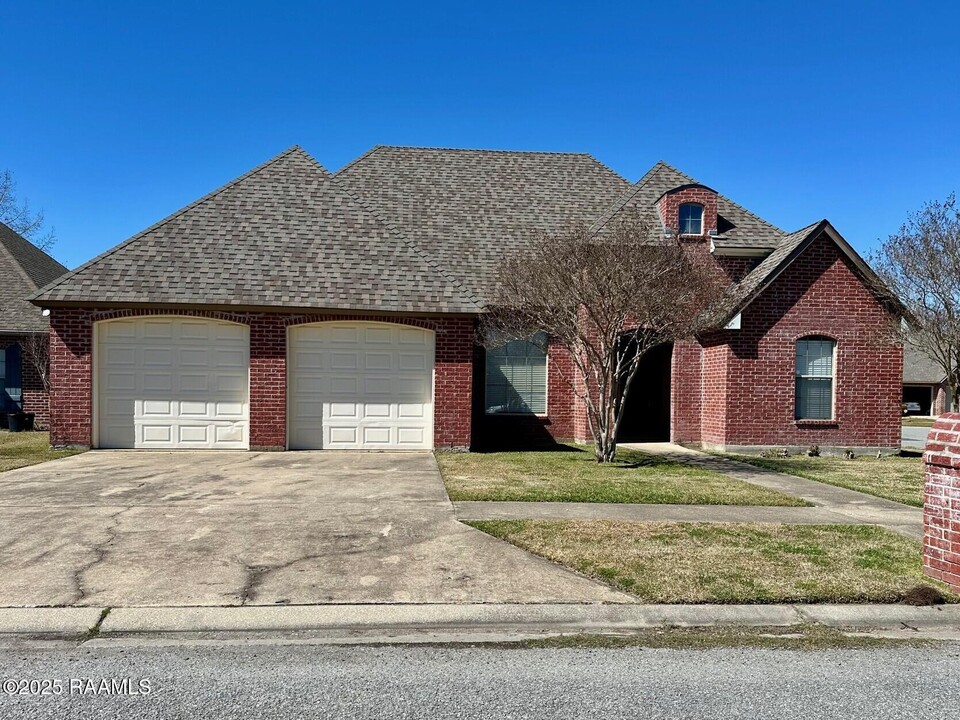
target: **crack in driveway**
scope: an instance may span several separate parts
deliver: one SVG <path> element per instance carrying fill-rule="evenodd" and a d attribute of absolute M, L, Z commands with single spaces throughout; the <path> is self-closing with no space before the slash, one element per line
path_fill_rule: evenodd
<path fill-rule="evenodd" d="M 103 561 L 107 555 L 107 549 L 117 538 L 121 515 L 135 507 L 128 506 L 107 517 L 110 523 L 104 530 L 107 537 L 105 541 L 98 543 L 89 549 L 95 554 L 93 560 L 75 570 L 72 575 L 72 579 L 75 589 L 75 596 L 70 604 L 79 604 L 87 598 L 88 592 L 84 585 L 84 578 L 87 573 Z"/>

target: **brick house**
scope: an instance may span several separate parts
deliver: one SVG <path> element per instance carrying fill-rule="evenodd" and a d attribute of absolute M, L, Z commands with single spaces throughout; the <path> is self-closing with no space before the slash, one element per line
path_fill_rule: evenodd
<path fill-rule="evenodd" d="M 586 415 L 559 374 L 571 361 L 556 347 L 543 354 L 531 343 L 513 343 L 489 353 L 476 344 L 477 319 L 490 296 L 502 256 L 531 233 L 582 220 L 599 229 L 625 211 L 646 213 L 665 233 L 709 256 L 728 279 L 731 310 L 726 328 L 704 337 L 658 348 L 647 356 L 629 400 L 622 440 L 668 440 L 721 448 L 775 446 L 899 449 L 902 350 L 881 340 L 892 312 L 874 293 L 874 273 L 826 220 L 788 234 L 662 162 L 633 184 L 587 154 L 452 150 L 378 146 L 332 175 L 298 147 L 292 148 L 80 267 L 37 293 L 32 302 L 51 311 L 52 442 L 56 445 L 151 448 L 352 449 L 477 448 L 587 437 Z"/>
<path fill-rule="evenodd" d="M 28 302 L 26 298 L 48 283 L 66 272 L 66 268 L 6 225 L 0 222 L 0 427 L 6 427 L 7 413 L 19 411 L 34 413 L 37 428 L 46 428 L 48 423 L 48 394 L 35 365 L 30 360 L 29 344 L 36 338 L 46 338 L 50 327 L 38 308 Z"/>

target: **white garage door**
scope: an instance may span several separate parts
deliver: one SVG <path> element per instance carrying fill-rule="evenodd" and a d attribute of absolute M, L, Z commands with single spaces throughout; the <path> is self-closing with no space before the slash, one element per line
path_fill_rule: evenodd
<path fill-rule="evenodd" d="M 290 449 L 431 449 L 433 440 L 433 415 L 432 382 L 434 358 L 434 336 L 430 331 L 408 326 L 374 323 L 326 323 L 292 327 L 289 332 L 288 351 L 288 433 Z"/>
<path fill-rule="evenodd" d="M 97 325 L 96 388 L 99 448 L 183 449 L 244 449 L 248 447 L 249 330 L 247 326 L 199 318 L 149 317 L 102 322 Z"/>

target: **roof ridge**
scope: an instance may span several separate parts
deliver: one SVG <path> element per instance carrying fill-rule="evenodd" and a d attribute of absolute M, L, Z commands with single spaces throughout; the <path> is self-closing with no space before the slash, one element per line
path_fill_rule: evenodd
<path fill-rule="evenodd" d="M 439 146 L 397 145 L 383 144 L 378 144 L 364 155 L 379 149 L 435 150 L 454 152 L 475 153 L 506 154 L 546 155 L 569 156 L 580 156 L 593 157 L 589 152 L 578 151 L 521 150 L 480 148 L 467 148 L 461 147 Z"/>
<path fill-rule="evenodd" d="M 345 186 L 340 178 L 335 174 L 330 176 L 331 181 L 357 204 L 385 226 L 397 239 L 406 245 L 432 269 L 439 275 L 452 284 L 462 293 L 462 297 L 466 298 L 480 310 L 483 306 L 481 301 L 463 286 L 460 280 L 446 272 L 434 258 L 425 251 L 414 241 L 409 238 L 390 220 L 383 216 L 377 208 L 369 204 L 351 190 Z"/>
<path fill-rule="evenodd" d="M 210 200 L 283 158 L 298 151 L 315 162 L 300 146 L 295 144 L 282 152 L 185 206 L 132 236 L 126 240 L 98 255 L 39 289 L 27 299 L 32 300 L 41 294 L 53 290 L 64 282 L 105 259 L 138 240 L 148 233 L 153 231 L 174 220 L 189 211 Z"/>

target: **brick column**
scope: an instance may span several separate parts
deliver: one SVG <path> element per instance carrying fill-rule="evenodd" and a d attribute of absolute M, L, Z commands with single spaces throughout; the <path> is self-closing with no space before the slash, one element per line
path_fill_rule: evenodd
<path fill-rule="evenodd" d="M 960 592 L 960 412 L 941 415 L 932 428 L 923 457 L 925 476 L 924 501 L 924 529 L 923 570 L 927 576 L 943 581 Z"/>
<path fill-rule="evenodd" d="M 68 447 L 90 448 L 92 441 L 92 372 L 91 357 L 92 335 L 92 319 L 89 311 L 77 309 L 52 309 L 50 319 L 50 444 L 55 447 Z"/>
<path fill-rule="evenodd" d="M 264 315 L 250 319 L 250 425 L 249 445 L 251 450 L 284 450 L 286 446 L 286 336 L 287 330 L 283 315 Z"/>
<path fill-rule="evenodd" d="M 438 320 L 436 325 L 435 352 L 434 445 L 439 449 L 469 449 L 471 445 L 472 389 L 473 358 L 475 339 L 474 321 L 470 318 L 450 318 Z"/>

